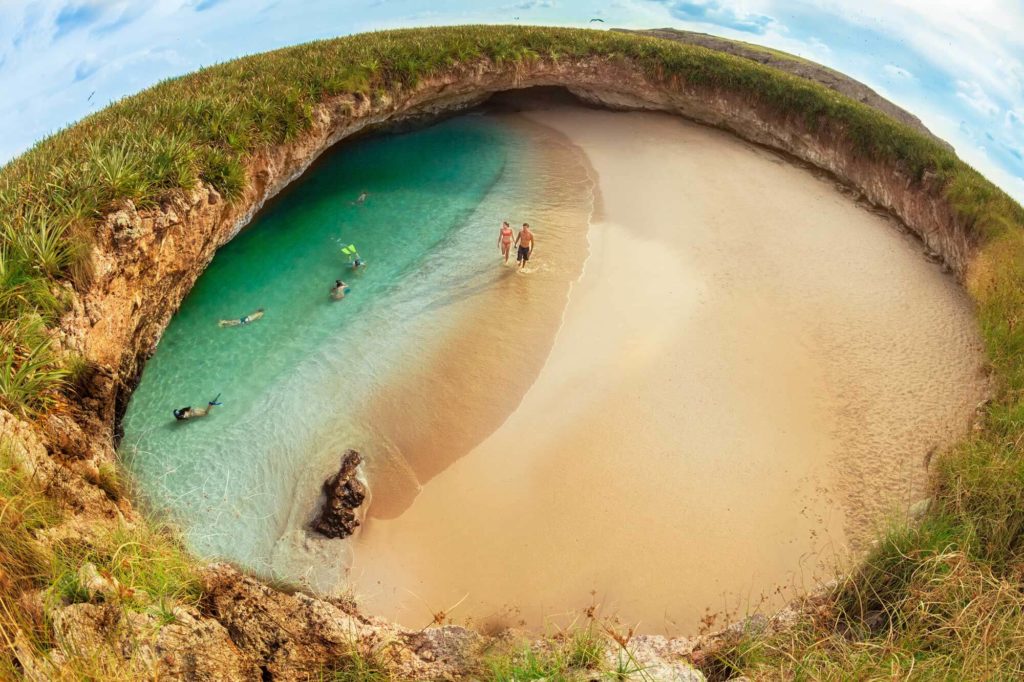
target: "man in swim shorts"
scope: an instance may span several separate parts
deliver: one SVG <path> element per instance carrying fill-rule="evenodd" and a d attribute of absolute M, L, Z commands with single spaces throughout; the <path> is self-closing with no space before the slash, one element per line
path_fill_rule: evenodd
<path fill-rule="evenodd" d="M 260 308 L 255 311 L 238 319 L 230 320 L 221 320 L 218 326 L 225 327 L 244 326 L 253 321 L 260 319 L 264 314 L 264 308 Z"/>
<path fill-rule="evenodd" d="M 508 222 L 507 221 L 503 221 L 499 232 L 498 243 L 501 254 L 504 256 L 504 262 L 507 264 L 509 260 L 511 246 L 513 239 L 513 231 Z"/>
<path fill-rule="evenodd" d="M 526 266 L 527 262 L 531 256 L 533 248 L 535 244 L 535 238 L 528 223 L 523 223 L 522 228 L 516 238 L 515 242 L 518 247 L 517 254 L 517 260 L 521 270 Z"/>

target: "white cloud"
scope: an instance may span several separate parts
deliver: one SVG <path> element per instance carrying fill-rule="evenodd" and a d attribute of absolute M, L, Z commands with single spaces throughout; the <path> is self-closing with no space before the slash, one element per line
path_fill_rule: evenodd
<path fill-rule="evenodd" d="M 772 28 L 776 21 L 771 15 L 753 10 L 739 2 L 728 2 L 724 0 L 655 0 L 664 3 L 671 15 L 684 21 L 722 26 L 745 33 L 763 34 Z"/>
<path fill-rule="evenodd" d="M 998 104 L 975 82 L 957 81 L 957 97 L 974 109 L 985 116 L 993 117 L 1000 113 L 1001 110 Z"/>
<path fill-rule="evenodd" d="M 890 77 L 898 79 L 915 79 L 915 75 L 908 70 L 893 64 L 888 64 L 883 67 L 883 71 Z"/>
<path fill-rule="evenodd" d="M 957 127 L 967 117 L 975 133 L 994 132 L 1002 144 L 1011 139 L 1024 148 L 1024 2 L 1018 0 L 814 0 L 538 0 L 303 0 L 302 4 L 275 0 L 0 0 L 0 111 L 0 163 L 49 132 L 59 129 L 110 101 L 199 66 L 281 46 L 363 30 L 425 24 L 509 21 L 525 5 L 535 9 L 528 21 L 585 26 L 591 17 L 602 16 L 609 26 L 638 28 L 673 25 L 751 41 L 784 50 L 828 65 L 861 80 L 921 117 L 926 125 L 964 151 L 971 161 L 994 179 L 1015 178 L 1007 184 L 1018 189 L 1017 177 L 998 171 L 994 145 L 982 154 L 976 141 Z M 53 40 L 62 10 L 65 29 L 57 42 Z M 199 5 L 216 8 L 198 13 Z M 871 52 L 878 45 L 886 54 Z"/>
<path fill-rule="evenodd" d="M 523 0 L 523 1 L 503 7 L 502 9 L 507 10 L 517 9 L 520 10 L 549 9 L 556 6 L 555 0 Z"/>

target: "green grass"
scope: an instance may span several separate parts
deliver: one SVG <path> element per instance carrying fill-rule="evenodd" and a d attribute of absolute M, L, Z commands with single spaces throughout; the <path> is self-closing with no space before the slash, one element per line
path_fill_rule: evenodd
<path fill-rule="evenodd" d="M 384 650 L 380 648 L 370 649 L 354 643 L 348 652 L 332 667 L 330 672 L 324 679 L 333 682 L 388 682 L 395 679 L 391 672 L 391 665 Z"/>
<path fill-rule="evenodd" d="M 61 604 L 89 601 L 89 596 L 78 576 L 79 569 L 86 563 L 93 563 L 101 576 L 112 580 L 121 588 L 116 598 L 127 609 L 142 610 L 169 601 L 181 604 L 196 604 L 201 594 L 201 584 L 195 569 L 195 563 L 184 550 L 177 536 L 169 528 L 142 523 L 131 524 L 120 523 L 110 528 L 104 528 L 94 537 L 78 537 L 62 539 L 52 547 L 53 555 L 51 596 Z"/>
<path fill-rule="evenodd" d="M 562 651 L 557 648 L 551 651 L 541 650 L 529 644 L 524 644 L 512 651 L 493 654 L 485 660 L 485 678 L 490 682 L 526 682 L 536 680 L 548 680 L 552 682 L 567 682 L 570 678 L 570 669 Z"/>
<path fill-rule="evenodd" d="M 594 624 L 590 623 L 588 627 L 577 629 L 571 633 L 564 647 L 564 657 L 565 663 L 569 668 L 588 669 L 597 669 L 603 665 L 605 652 L 608 644 L 606 638 L 596 630 Z"/>
<path fill-rule="evenodd" d="M 63 663 L 47 671 L 56 680 L 137 680 L 137 671 L 132 671 L 115 645 L 78 650 L 54 636 L 49 616 L 54 606 L 89 601 L 89 596 L 76 577 L 82 563 L 95 562 L 101 575 L 117 580 L 123 589 L 108 602 L 115 608 L 151 612 L 161 625 L 173 622 L 173 606 L 198 603 L 201 587 L 192 563 L 173 534 L 145 523 L 128 526 L 121 522 L 112 528 L 99 528 L 96 537 L 89 539 L 75 535 L 54 544 L 40 540 L 38 533 L 59 525 L 67 515 L 48 494 L 42 482 L 22 468 L 14 454 L 14 444 L 0 438 L 0 680 L 23 680 L 23 666 L 15 646 L 40 660 L 53 650 L 59 650 Z"/>
<path fill-rule="evenodd" d="M 205 181 L 231 202 L 246 192 L 246 162 L 262 149 L 297 139 L 311 125 L 314 106 L 334 96 L 359 100 L 395 97 L 428 78 L 483 61 L 512 68 L 539 60 L 563 62 L 594 57 L 631 64 L 663 88 L 742 97 L 765 118 L 782 121 L 844 147 L 853 156 L 891 168 L 931 197 L 938 210 L 949 212 L 979 248 L 964 277 L 974 301 L 997 390 L 978 431 L 937 460 L 933 485 L 936 502 L 921 525 L 892 529 L 865 563 L 838 587 L 817 613 L 783 636 L 751 634 L 720 654 L 719 668 L 801 679 L 857 678 L 1008 679 L 1024 675 L 1020 585 L 1024 560 L 1024 209 L 940 144 L 870 108 L 816 84 L 740 58 L 697 47 L 625 34 L 549 28 L 471 26 L 382 32 L 311 43 L 232 61 L 167 81 L 121 101 L 44 140 L 0 170 L 0 405 L 29 418 L 54 407 L 66 390 L 80 385 L 88 365 L 57 347 L 50 332 L 69 304 L 69 289 L 86 286 L 91 276 L 89 253 L 103 215 L 130 202 L 145 209 Z M 54 548 L 52 561 L 42 561 L 30 528 L 45 503 L 29 488 L 4 494 L 3 558 L 5 638 L 23 614 L 17 602 L 28 587 L 45 583 L 62 602 L 83 597 L 70 568 L 87 559 L 154 599 L 193 599 L 196 589 L 180 549 L 160 533 L 119 529 L 96 545 L 71 543 Z M 561 650 L 556 657 L 522 651 L 495 665 L 495 679 L 554 679 L 572 669 Z M 580 662 L 588 656 L 583 646 L 574 654 Z"/>
<path fill-rule="evenodd" d="M 624 635 L 612 629 L 602 630 L 597 622 L 591 620 L 583 627 L 572 627 L 538 641 L 516 641 L 499 643 L 483 656 L 481 678 L 490 682 L 526 682 L 532 680 L 544 680 L 554 682 L 579 682 L 596 679 L 644 681 L 651 678 L 646 669 L 638 663 L 630 648 L 631 633 Z"/>
<path fill-rule="evenodd" d="M 53 500 L 49 499 L 34 478 L 18 466 L 14 453 L 13 444 L 0 438 L 0 645 L 0 679 L 13 679 L 20 669 L 11 652 L 19 634 L 31 649 L 42 651 L 49 649 L 52 643 L 46 616 L 32 595 L 50 584 L 52 576 L 49 572 L 49 552 L 35 537 L 35 532 L 61 521 L 62 515 Z"/>
<path fill-rule="evenodd" d="M 111 500 L 116 501 L 120 500 L 124 492 L 124 484 L 120 472 L 115 464 L 106 461 L 99 464 L 97 485 L 104 491 Z"/>

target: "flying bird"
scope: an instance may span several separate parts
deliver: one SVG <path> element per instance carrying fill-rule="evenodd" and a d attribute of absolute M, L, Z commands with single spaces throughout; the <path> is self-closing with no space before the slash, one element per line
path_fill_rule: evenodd
<path fill-rule="evenodd" d="M 95 91 L 92 91 L 87 99 L 87 102 L 91 101 L 91 100 L 95 93 Z"/>
<path fill-rule="evenodd" d="M 605 23 L 604 19 L 598 18 L 591 18 L 590 21 L 591 23 L 596 22 L 598 22 Z"/>

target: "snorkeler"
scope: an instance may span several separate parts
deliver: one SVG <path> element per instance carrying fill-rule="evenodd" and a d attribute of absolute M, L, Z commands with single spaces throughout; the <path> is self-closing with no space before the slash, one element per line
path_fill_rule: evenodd
<path fill-rule="evenodd" d="M 335 286 L 330 290 L 330 295 L 333 300 L 340 300 L 344 298 L 351 288 L 346 283 L 341 280 L 336 280 Z"/>
<path fill-rule="evenodd" d="M 504 261 L 506 264 L 509 262 L 510 250 L 513 239 L 513 231 L 508 222 L 507 221 L 503 221 L 499 232 L 498 243 L 501 254 L 504 256 Z"/>
<path fill-rule="evenodd" d="M 174 417 L 179 421 L 184 421 L 207 416 L 214 406 L 219 406 L 223 404 L 219 401 L 220 393 L 213 400 L 209 401 L 205 408 L 193 408 L 189 406 L 173 410 Z"/>
<path fill-rule="evenodd" d="M 349 256 L 350 260 L 349 265 L 354 271 L 366 265 L 366 261 L 361 258 L 354 244 L 349 244 L 341 249 L 343 254 Z"/>
<path fill-rule="evenodd" d="M 221 327 L 226 327 L 243 326 L 248 324 L 263 317 L 264 313 L 264 308 L 260 308 L 255 311 L 238 319 L 224 320 L 220 320 L 219 325 Z"/>

